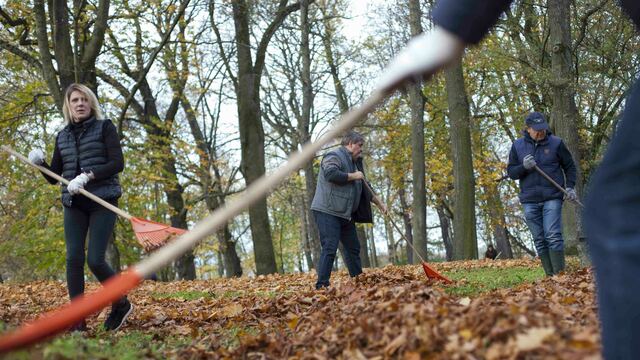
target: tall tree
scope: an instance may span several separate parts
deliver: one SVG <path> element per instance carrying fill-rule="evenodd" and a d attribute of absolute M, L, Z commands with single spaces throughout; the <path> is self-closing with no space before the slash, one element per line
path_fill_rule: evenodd
<path fill-rule="evenodd" d="M 453 259 L 476 259 L 478 255 L 476 233 L 475 206 L 475 183 L 473 170 L 469 105 L 464 80 L 462 60 L 460 59 L 445 70 L 445 76 L 449 113 L 452 152 L 453 156 L 454 176 L 454 215 L 453 222 L 454 228 Z"/>
<path fill-rule="evenodd" d="M 583 193 L 581 170 L 581 162 L 582 156 L 580 148 L 578 135 L 580 128 L 579 124 L 580 120 L 575 101 L 575 91 L 574 86 L 576 76 L 572 60 L 573 54 L 570 25 L 571 21 L 570 0 L 548 0 L 549 18 L 549 49 L 551 60 L 551 71 L 553 76 L 550 82 L 553 102 L 551 114 L 551 122 L 557 133 L 565 142 L 573 157 L 577 169 L 576 190 L 579 195 Z M 564 206 L 563 213 L 563 230 L 567 251 L 578 248 L 581 260 L 585 263 L 589 262 L 586 250 L 586 244 L 582 238 L 580 222 L 581 212 L 578 206 Z"/>
<path fill-rule="evenodd" d="M 426 204 L 425 159 L 424 118 L 424 110 L 425 100 L 422 91 L 422 87 L 420 83 L 408 85 L 407 90 L 411 115 L 411 125 L 412 129 L 411 136 L 412 162 L 412 190 L 413 194 L 412 213 L 412 221 L 413 243 L 415 251 L 419 253 L 413 256 L 413 263 L 418 263 L 419 258 L 427 259 Z M 409 0 L 409 23 L 411 32 L 411 36 L 417 36 L 423 32 L 421 19 L 422 15 L 419 0 Z"/>
<path fill-rule="evenodd" d="M 100 0 L 95 7 L 84 1 L 74 1 L 70 12 L 67 0 L 55 0 L 48 2 L 48 15 L 43 0 L 34 0 L 33 11 L 36 27 L 36 35 L 43 76 L 59 109 L 62 108 L 64 90 L 72 83 L 76 82 L 88 85 L 97 95 L 96 60 L 101 51 L 108 23 L 110 0 Z M 54 53 L 49 53 L 52 46 Z M 91 13 L 95 16 L 86 16 Z M 71 20 L 68 14 L 72 14 Z"/>
<path fill-rule="evenodd" d="M 254 62 L 251 26 L 256 3 L 240 0 L 231 3 L 235 30 L 237 74 L 231 70 L 231 59 L 226 57 L 225 61 L 229 77 L 233 83 L 236 96 L 241 147 L 241 164 L 240 169 L 248 185 L 253 183 L 265 173 L 265 155 L 264 151 L 265 137 L 262 121 L 260 95 L 260 86 L 264 68 L 267 50 L 270 40 L 288 15 L 300 8 L 300 3 L 288 4 L 288 0 L 280 0 L 270 21 L 259 39 Z M 266 199 L 261 199 L 252 206 L 249 211 L 257 274 L 263 274 L 275 273 L 277 269 L 268 215 Z M 215 17 L 211 16 L 213 26 L 221 48 L 222 40 L 219 35 L 218 25 L 213 21 Z M 213 14 L 214 6 L 212 1 L 210 8 Z"/>
<path fill-rule="evenodd" d="M 104 71 L 97 71 L 100 78 L 115 88 L 122 96 L 128 100 L 137 116 L 131 121 L 140 122 L 147 134 L 147 141 L 144 145 L 149 149 L 146 153 L 151 163 L 155 166 L 161 174 L 160 179 L 170 210 L 170 216 L 171 226 L 184 229 L 188 228 L 187 219 L 188 207 L 183 196 L 185 190 L 178 178 L 177 170 L 178 164 L 172 148 L 172 133 L 176 115 L 180 109 L 182 93 L 174 94 L 162 117 L 156 94 L 148 77 L 148 72 L 154 59 L 153 55 L 145 64 L 145 50 L 142 44 L 145 32 L 138 16 L 130 16 L 135 37 L 131 55 L 127 54 L 113 31 L 107 31 L 112 45 L 113 54 L 120 66 L 119 71 L 126 75 L 130 80 L 136 82 L 130 91 L 123 83 L 110 74 Z M 189 1 L 183 0 L 179 8 L 172 11 L 165 11 L 158 6 L 150 9 L 157 14 L 155 26 L 162 39 L 161 43 L 154 49 L 153 54 L 157 55 L 167 42 L 174 28 L 183 17 L 185 9 Z M 176 273 L 179 279 L 195 279 L 196 275 L 193 250 L 189 250 L 175 262 Z M 139 89 L 142 99 L 142 103 L 135 99 L 135 93 Z M 134 68 L 129 65 L 128 56 L 132 56 Z M 127 7 L 127 11 L 131 14 L 135 14 L 134 10 Z M 170 74 L 174 69 L 165 68 L 166 72 Z M 123 112 L 121 119 L 125 116 Z"/>

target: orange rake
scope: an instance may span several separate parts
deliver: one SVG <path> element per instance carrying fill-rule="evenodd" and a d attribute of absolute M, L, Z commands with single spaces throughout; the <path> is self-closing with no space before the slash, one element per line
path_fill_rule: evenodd
<path fill-rule="evenodd" d="M 91 193 L 81 188 L 80 193 L 108 209 L 130 221 L 134 232 L 139 242 L 147 252 L 154 250 L 162 246 L 175 237 L 184 234 L 186 230 L 155 222 L 148 220 L 135 217 Z M 21 161 L 37 169 L 64 184 L 68 185 L 70 182 L 59 175 L 44 167 L 32 163 L 26 158 L 9 147 L 4 145 L 1 148 Z"/>
<path fill-rule="evenodd" d="M 390 221 L 395 228 L 400 234 L 405 241 L 411 248 L 416 255 L 420 258 L 423 269 L 426 275 L 429 279 L 441 281 L 447 284 L 453 283 L 452 281 L 441 274 L 431 267 L 420 254 L 416 250 L 412 243 L 408 240 L 401 229 L 391 217 L 388 212 L 382 212 Z M 369 191 L 374 195 L 375 194 L 367 182 L 364 179 L 362 182 Z"/>

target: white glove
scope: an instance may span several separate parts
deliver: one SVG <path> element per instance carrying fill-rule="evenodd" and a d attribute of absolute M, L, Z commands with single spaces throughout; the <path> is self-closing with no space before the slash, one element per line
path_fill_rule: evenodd
<path fill-rule="evenodd" d="M 527 155 L 526 155 L 523 160 L 523 166 L 526 168 L 524 169 L 530 170 L 534 168 L 537 164 L 534 158 L 531 154 Z"/>
<path fill-rule="evenodd" d="M 43 164 L 45 160 L 45 156 L 44 152 L 40 149 L 34 149 L 29 152 L 28 157 L 29 161 L 34 164 L 37 165 L 41 165 Z"/>
<path fill-rule="evenodd" d="M 435 27 L 432 31 L 424 33 L 415 37 L 409 41 L 407 45 L 391 62 L 383 71 L 382 75 L 378 81 L 376 88 L 377 90 L 386 91 L 394 90 L 399 84 L 411 78 L 425 78 L 433 74 L 441 68 L 462 55 L 465 45 L 459 37 L 440 27 Z"/>
<path fill-rule="evenodd" d="M 577 193 L 576 193 L 575 189 L 571 188 L 566 188 L 566 199 L 572 201 L 576 202 L 578 199 Z"/>
<path fill-rule="evenodd" d="M 83 173 L 81 173 L 81 174 L 77 176 L 72 180 L 70 182 L 68 186 L 67 184 L 67 189 L 70 194 L 73 195 L 79 194 L 81 189 L 84 189 L 84 186 L 89 182 L 90 178 L 87 174 Z"/>

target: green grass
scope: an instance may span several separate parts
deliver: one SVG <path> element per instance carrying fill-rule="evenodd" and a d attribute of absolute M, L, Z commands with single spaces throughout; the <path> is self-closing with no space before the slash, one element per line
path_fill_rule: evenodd
<path fill-rule="evenodd" d="M 240 339 L 245 336 L 250 335 L 256 336 L 260 331 L 254 327 L 241 326 L 235 325 L 231 325 L 224 330 L 219 336 L 220 342 L 224 347 L 228 348 L 232 348 L 237 347 L 240 343 Z"/>
<path fill-rule="evenodd" d="M 292 293 L 294 292 L 258 291 L 252 292 L 237 290 L 226 290 L 226 291 L 215 293 L 216 292 L 194 291 L 180 291 L 168 293 L 154 292 L 151 296 L 156 299 L 179 299 L 187 301 L 200 299 L 201 298 L 220 298 L 237 299 L 249 295 L 267 298 L 274 298 L 279 293 Z"/>
<path fill-rule="evenodd" d="M 173 349 L 190 342 L 191 338 L 175 337 L 162 338 L 157 335 L 135 331 L 128 331 L 125 335 L 120 336 L 99 332 L 93 337 L 86 337 L 77 333 L 61 336 L 45 346 L 42 352 L 44 359 L 115 359 L 130 360 L 145 358 L 162 358 L 164 351 Z"/>
<path fill-rule="evenodd" d="M 151 296 L 156 299 L 180 299 L 188 301 L 192 300 L 196 300 L 202 298 L 214 298 L 215 294 L 211 292 L 197 291 L 176 291 L 178 292 L 166 293 L 154 292 Z"/>
<path fill-rule="evenodd" d="M 544 273 L 542 268 L 513 267 L 511 268 L 481 268 L 466 270 L 459 270 L 444 272 L 446 276 L 457 283 L 452 286 L 445 287 L 445 290 L 448 294 L 458 296 L 467 296 L 471 297 L 497 289 L 513 287 L 523 283 L 533 282 L 544 277 Z"/>

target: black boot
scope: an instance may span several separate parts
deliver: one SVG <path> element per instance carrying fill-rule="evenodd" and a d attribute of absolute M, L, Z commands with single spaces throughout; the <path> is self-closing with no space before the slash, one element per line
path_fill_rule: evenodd
<path fill-rule="evenodd" d="M 85 332 L 88 330 L 87 327 L 86 322 L 85 320 L 81 320 L 81 321 L 71 326 L 68 330 L 70 332 Z"/>
<path fill-rule="evenodd" d="M 546 276 L 550 276 L 554 275 L 553 268 L 549 252 L 543 252 L 539 254 L 539 255 L 542 265 L 544 271 Z"/>
<path fill-rule="evenodd" d="M 564 271 L 565 267 L 565 263 L 564 250 L 557 251 L 551 250 L 550 249 L 549 254 L 554 275 Z"/>

